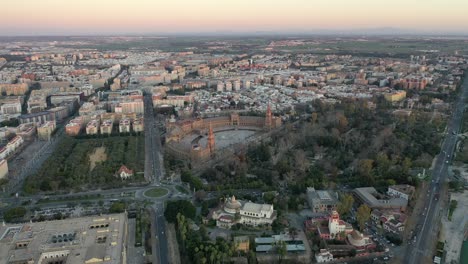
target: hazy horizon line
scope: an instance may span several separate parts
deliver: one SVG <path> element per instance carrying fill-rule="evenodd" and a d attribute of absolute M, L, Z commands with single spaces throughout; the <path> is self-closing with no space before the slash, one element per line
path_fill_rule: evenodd
<path fill-rule="evenodd" d="M 362 28 L 350 29 L 319 29 L 307 31 L 295 30 L 279 30 L 281 31 L 267 30 L 239 31 L 229 30 L 194 31 L 160 32 L 97 32 L 87 33 L 83 32 L 69 33 L 60 32 L 56 33 L 51 32 L 37 33 L 2 34 L 0 31 L 0 37 L 87 37 L 115 37 L 119 36 L 126 37 L 140 37 L 193 36 L 250 36 L 254 35 L 265 36 L 311 36 L 315 35 L 324 36 L 396 36 L 407 36 L 422 37 L 426 36 L 437 37 L 468 37 L 468 32 L 458 31 L 434 31 L 396 28 L 388 27 L 378 27 L 380 28 L 360 29 Z"/>

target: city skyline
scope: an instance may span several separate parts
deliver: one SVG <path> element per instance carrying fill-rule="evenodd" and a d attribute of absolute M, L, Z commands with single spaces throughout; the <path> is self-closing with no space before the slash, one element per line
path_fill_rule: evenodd
<path fill-rule="evenodd" d="M 161 3 L 149 0 L 117 1 L 104 0 L 98 1 L 84 0 L 72 5 L 64 1 L 50 0 L 35 1 L 31 0 L 19 0 L 2 3 L 4 14 L 0 19 L 0 35 L 6 36 L 23 35 L 95 35 L 118 34 L 168 34 L 225 33 L 230 34 L 263 32 L 272 33 L 325 33 L 329 31 L 333 33 L 365 33 L 378 34 L 380 29 L 386 34 L 406 33 L 411 34 L 468 34 L 468 17 L 462 11 L 468 9 L 468 2 L 460 0 L 450 0 L 446 1 L 434 0 L 425 2 L 396 0 L 390 5 L 383 1 L 354 1 L 334 0 L 325 2 L 318 2 L 303 0 L 294 0 L 279 3 L 263 0 L 252 1 L 242 0 L 220 4 L 213 0 L 167 2 Z"/>

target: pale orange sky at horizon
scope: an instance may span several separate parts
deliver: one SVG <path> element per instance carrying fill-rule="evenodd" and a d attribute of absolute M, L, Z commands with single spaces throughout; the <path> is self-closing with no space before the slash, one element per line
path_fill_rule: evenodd
<path fill-rule="evenodd" d="M 25 34 L 29 35 L 46 34 L 153 33 L 190 32 L 214 32 L 221 31 L 242 32 L 265 31 L 292 31 L 305 32 L 321 29 L 331 29 L 338 30 L 388 27 L 404 29 L 446 32 L 459 32 L 468 33 L 468 0 L 395 0 L 391 1 L 379 0 L 329 0 L 325 1 L 301 0 L 278 1 L 272 0 L 238 0 L 234 1 L 212 0 L 186 0 L 172 1 L 142 0 L 81 0 L 77 1 L 59 0 L 3 0 L 0 6 L 3 12 L 0 18 L 0 35 Z"/>

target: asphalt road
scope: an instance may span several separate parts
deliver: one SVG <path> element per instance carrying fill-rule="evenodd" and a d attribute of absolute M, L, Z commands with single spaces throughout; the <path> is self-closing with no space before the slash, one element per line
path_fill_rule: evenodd
<path fill-rule="evenodd" d="M 145 95 L 144 99 L 145 111 L 144 117 L 145 123 L 145 175 L 146 179 L 154 185 L 160 185 L 160 181 L 164 178 L 164 172 L 162 148 L 161 142 L 160 133 L 157 122 L 154 115 L 153 105 L 151 95 Z"/>
<path fill-rule="evenodd" d="M 405 255 L 403 262 L 409 264 L 418 263 L 422 263 L 433 256 L 432 250 L 434 242 L 437 241 L 437 232 L 442 210 L 440 207 L 440 197 L 444 197 L 441 191 L 446 180 L 448 173 L 447 174 L 449 164 L 453 156 L 457 140 L 457 134 L 460 130 L 463 118 L 464 102 L 468 95 L 468 80 L 465 78 L 460 96 L 454 106 L 453 110 L 453 114 L 447 125 L 447 134 L 442 144 L 441 151 L 437 157 L 433 172 L 433 176 L 427 193 L 424 194 L 424 208 L 419 219 L 411 241 L 413 244 L 409 246 Z"/>
<path fill-rule="evenodd" d="M 154 263 L 158 263 L 163 264 L 169 263 L 168 260 L 168 249 L 166 229 L 166 225 L 164 215 L 164 202 L 157 202 L 153 207 L 152 222 L 152 226 L 151 230 L 152 230 L 153 251 L 153 255 Z"/>
<path fill-rule="evenodd" d="M 145 178 L 152 183 L 151 185 L 159 186 L 162 179 L 164 179 L 164 166 L 160 133 L 157 120 L 155 119 L 152 98 L 150 94 L 144 96 L 145 114 Z M 153 206 L 154 213 L 152 215 L 152 229 L 153 253 L 154 263 L 164 264 L 168 263 L 168 247 L 166 233 L 164 213 L 164 202 L 160 202 Z"/>

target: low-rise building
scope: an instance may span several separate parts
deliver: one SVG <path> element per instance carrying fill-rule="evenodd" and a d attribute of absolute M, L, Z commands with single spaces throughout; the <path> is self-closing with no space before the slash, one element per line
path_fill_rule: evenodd
<path fill-rule="evenodd" d="M 406 91 L 395 91 L 388 93 L 384 94 L 384 97 L 387 101 L 392 102 L 397 102 L 402 100 L 406 98 Z"/>
<path fill-rule="evenodd" d="M 327 240 L 332 239 L 344 240 L 347 234 L 351 233 L 353 230 L 353 226 L 348 223 L 340 219 L 339 215 L 337 211 L 333 211 L 330 215 L 328 219 L 328 225 L 324 226 L 319 223 L 317 225 L 317 230 L 320 237 L 320 238 L 325 239 Z"/>
<path fill-rule="evenodd" d="M 358 200 L 360 202 L 367 205 L 370 209 L 397 209 L 405 212 L 409 200 L 399 197 L 392 197 L 385 194 L 381 194 L 373 187 L 363 187 L 354 189 L 354 193 Z"/>
<path fill-rule="evenodd" d="M 405 229 L 406 222 L 408 218 L 406 214 L 396 211 L 387 210 L 385 211 L 376 209 L 371 212 L 371 218 L 377 225 L 382 227 L 385 231 L 400 235 Z"/>
<path fill-rule="evenodd" d="M 338 200 L 338 195 L 336 192 L 324 190 L 316 190 L 312 187 L 308 187 L 306 193 L 307 191 L 307 199 L 312 211 L 315 213 L 331 212 L 337 210 Z"/>
<path fill-rule="evenodd" d="M 354 230 L 346 237 L 348 238 L 348 242 L 358 250 L 364 250 L 372 248 L 375 248 L 375 244 L 374 244 L 369 236 L 367 236 L 356 230 Z"/>
<path fill-rule="evenodd" d="M 221 207 L 211 212 L 211 218 L 217 221 L 217 227 L 230 229 L 233 225 L 238 223 L 252 226 L 265 225 L 271 225 L 276 218 L 276 212 L 273 208 L 273 205 L 267 204 L 259 204 L 237 200 L 233 195 L 231 198 L 227 198 L 225 202 Z"/>
<path fill-rule="evenodd" d="M 328 250 L 324 249 L 320 249 L 320 252 L 319 252 L 315 254 L 315 258 L 317 263 L 324 263 L 333 261 L 333 256 Z"/>
<path fill-rule="evenodd" d="M 124 165 L 122 165 L 116 173 L 116 177 L 118 177 L 122 179 L 123 180 L 127 179 L 133 176 L 134 174 L 133 170 L 131 170 Z"/>
<path fill-rule="evenodd" d="M 240 223 L 253 226 L 264 225 L 271 225 L 276 218 L 276 212 L 273 208 L 273 205 L 267 204 L 260 204 L 249 202 L 245 202 L 240 210 Z"/>
<path fill-rule="evenodd" d="M 0 226 L 0 264 L 25 263 L 38 263 L 42 264 L 61 263 L 73 264 L 94 263 L 113 263 L 117 264 L 126 263 L 127 223 L 127 219 L 126 214 L 112 214 L 110 215 L 76 218 L 61 220 L 16 224 L 9 224 Z"/>
<path fill-rule="evenodd" d="M 388 187 L 388 189 L 387 193 L 389 196 L 402 198 L 408 201 L 410 200 L 415 190 L 415 188 L 414 187 L 410 185 L 405 184 L 403 185 L 393 185 Z"/>
<path fill-rule="evenodd" d="M 285 246 L 285 251 L 284 260 L 289 263 L 311 263 L 311 255 L 310 248 L 305 235 L 302 231 L 297 234 L 293 235 L 290 233 L 282 233 L 277 235 L 273 235 L 269 237 L 255 237 L 255 250 L 258 263 L 273 263 L 273 256 L 276 260 L 279 247 Z"/>

